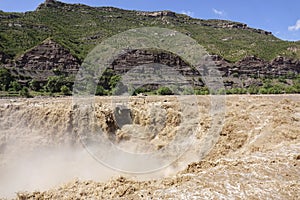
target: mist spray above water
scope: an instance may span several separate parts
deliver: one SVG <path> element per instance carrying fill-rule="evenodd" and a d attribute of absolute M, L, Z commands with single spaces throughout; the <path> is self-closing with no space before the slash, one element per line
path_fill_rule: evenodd
<path fill-rule="evenodd" d="M 26 191 L 47 190 L 52 187 L 55 187 L 71 181 L 75 179 L 101 181 L 105 181 L 117 174 L 112 170 L 110 170 L 97 162 L 87 153 L 85 149 L 79 147 L 69 146 L 50 148 L 51 147 L 42 148 L 44 147 L 37 148 L 32 151 L 15 151 L 15 154 L 9 154 L 9 158 L 2 156 L 1 158 L 5 160 L 9 160 L 6 164 L 2 164 L 0 168 L 0 197 L 11 197 L 15 196 L 16 192 Z M 19 148 L 17 145 L 11 144 L 15 148 Z"/>

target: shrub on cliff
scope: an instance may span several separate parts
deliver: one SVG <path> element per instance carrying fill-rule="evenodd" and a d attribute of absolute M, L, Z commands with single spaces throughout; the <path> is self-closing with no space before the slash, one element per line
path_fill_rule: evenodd
<path fill-rule="evenodd" d="M 42 89 L 42 87 L 39 81 L 38 81 L 34 79 L 29 82 L 29 86 L 31 90 L 38 91 Z"/>
<path fill-rule="evenodd" d="M 16 81 L 14 81 L 10 83 L 10 90 L 16 91 L 20 91 L 22 88 L 22 86 Z"/>
<path fill-rule="evenodd" d="M 69 88 L 70 91 L 72 87 L 72 83 L 68 80 L 68 77 L 62 76 L 50 76 L 52 77 L 48 77 L 48 81 L 45 87 L 46 91 L 53 93 L 61 92 L 62 87 L 65 86 Z"/>
<path fill-rule="evenodd" d="M 27 87 L 23 87 L 19 94 L 20 94 L 20 96 L 28 98 L 32 97 L 30 94 L 29 89 Z"/>
<path fill-rule="evenodd" d="M 160 87 L 157 91 L 157 94 L 160 95 L 173 95 L 174 94 L 172 90 L 168 87 L 162 86 L 164 87 Z"/>
<path fill-rule="evenodd" d="M 71 95 L 71 91 L 70 88 L 65 85 L 63 85 L 60 90 L 61 90 L 62 94 L 67 95 Z"/>
<path fill-rule="evenodd" d="M 5 91 L 7 91 L 9 88 L 12 81 L 14 80 L 13 77 L 7 69 L 2 68 L 1 70 L 0 68 L 0 90 Z"/>

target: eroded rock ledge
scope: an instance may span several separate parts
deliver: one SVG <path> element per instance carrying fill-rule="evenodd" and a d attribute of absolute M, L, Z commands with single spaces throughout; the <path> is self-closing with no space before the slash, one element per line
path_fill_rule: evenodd
<path fill-rule="evenodd" d="M 28 51 L 24 54 L 17 58 L 14 64 L 15 68 L 21 68 L 27 70 L 52 70 L 57 69 L 65 71 L 78 71 L 80 64 L 80 60 L 71 54 L 67 49 L 63 47 L 59 44 L 50 39 L 47 39 L 39 45 Z"/>
<path fill-rule="evenodd" d="M 39 45 L 28 51 L 13 61 L 6 55 L 0 52 L 0 62 L 5 63 L 4 66 L 12 71 L 17 71 L 30 78 L 40 80 L 47 80 L 48 76 L 54 75 L 55 69 L 65 73 L 74 74 L 79 70 L 82 61 L 71 54 L 69 50 L 65 48 L 51 39 L 47 39 Z M 261 85 L 256 81 L 252 81 L 258 78 L 276 78 L 289 75 L 298 75 L 300 72 L 300 61 L 286 58 L 284 57 L 278 57 L 269 62 L 254 56 L 246 57 L 238 62 L 232 63 L 217 55 L 211 55 L 210 57 L 223 77 L 226 87 L 230 88 L 234 86 L 243 87 L 246 85 Z M 200 75 L 198 71 L 177 55 L 167 52 L 155 50 L 146 49 L 142 50 L 129 50 L 112 61 L 110 68 L 117 74 L 121 75 L 127 72 L 134 67 L 152 63 L 157 63 L 172 67 L 181 74 L 185 76 L 188 80 L 193 81 L 193 86 L 203 86 L 203 82 L 199 79 Z M 242 86 L 241 80 L 245 80 Z M 38 73 L 38 78 L 36 77 Z"/>

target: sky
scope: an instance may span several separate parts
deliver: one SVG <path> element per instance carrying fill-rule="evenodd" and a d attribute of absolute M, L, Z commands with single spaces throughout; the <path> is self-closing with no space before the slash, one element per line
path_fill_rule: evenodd
<path fill-rule="evenodd" d="M 111 6 L 125 9 L 149 11 L 168 10 L 186 14 L 196 18 L 205 19 L 222 19 L 246 23 L 249 27 L 262 29 L 268 31 L 270 31 L 277 37 L 284 40 L 296 41 L 300 40 L 300 0 L 61 0 L 62 2 L 69 3 L 79 3 L 94 6 Z M 7 11 L 22 12 L 35 10 L 38 5 L 45 0 L 0 0 L 0 10 Z"/>

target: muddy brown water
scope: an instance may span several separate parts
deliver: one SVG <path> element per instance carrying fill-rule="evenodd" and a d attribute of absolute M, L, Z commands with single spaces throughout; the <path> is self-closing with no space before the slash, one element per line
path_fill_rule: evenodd
<path fill-rule="evenodd" d="M 226 96 L 226 105 L 225 116 L 221 131 L 215 144 L 206 152 L 204 157 L 198 156 L 202 143 L 194 143 L 186 154 L 173 162 L 169 166 L 154 173 L 134 174 L 121 172 L 108 167 L 95 158 L 82 143 L 82 131 L 90 125 L 85 119 L 90 116 L 90 112 L 84 112 L 78 115 L 74 114 L 74 106 L 71 98 L 0 99 L 0 198 L 19 199 L 297 199 L 300 195 L 300 95 L 264 95 L 252 96 L 248 95 L 236 96 Z M 97 97 L 93 109 L 94 126 L 104 131 L 103 136 L 123 150 L 142 153 L 154 152 L 164 148 L 180 133 L 187 129 L 177 129 L 183 121 L 183 109 L 175 96 L 161 97 L 150 96 L 148 97 L 132 97 L 127 102 L 130 106 L 131 124 L 126 120 L 118 124 L 115 120 L 113 106 L 118 100 L 112 101 L 111 97 Z M 212 127 L 211 121 L 213 117 L 210 107 L 210 96 L 198 96 L 195 111 L 200 114 L 197 123 L 200 128 L 195 130 L 195 138 L 200 141 L 209 131 Z M 108 155 L 116 159 L 117 165 L 130 161 L 131 165 L 141 167 L 141 163 L 108 152 Z M 168 154 L 161 155 L 160 160 L 149 160 L 148 166 L 157 167 L 160 162 L 167 159 Z M 187 115 L 192 122 L 192 115 Z"/>

